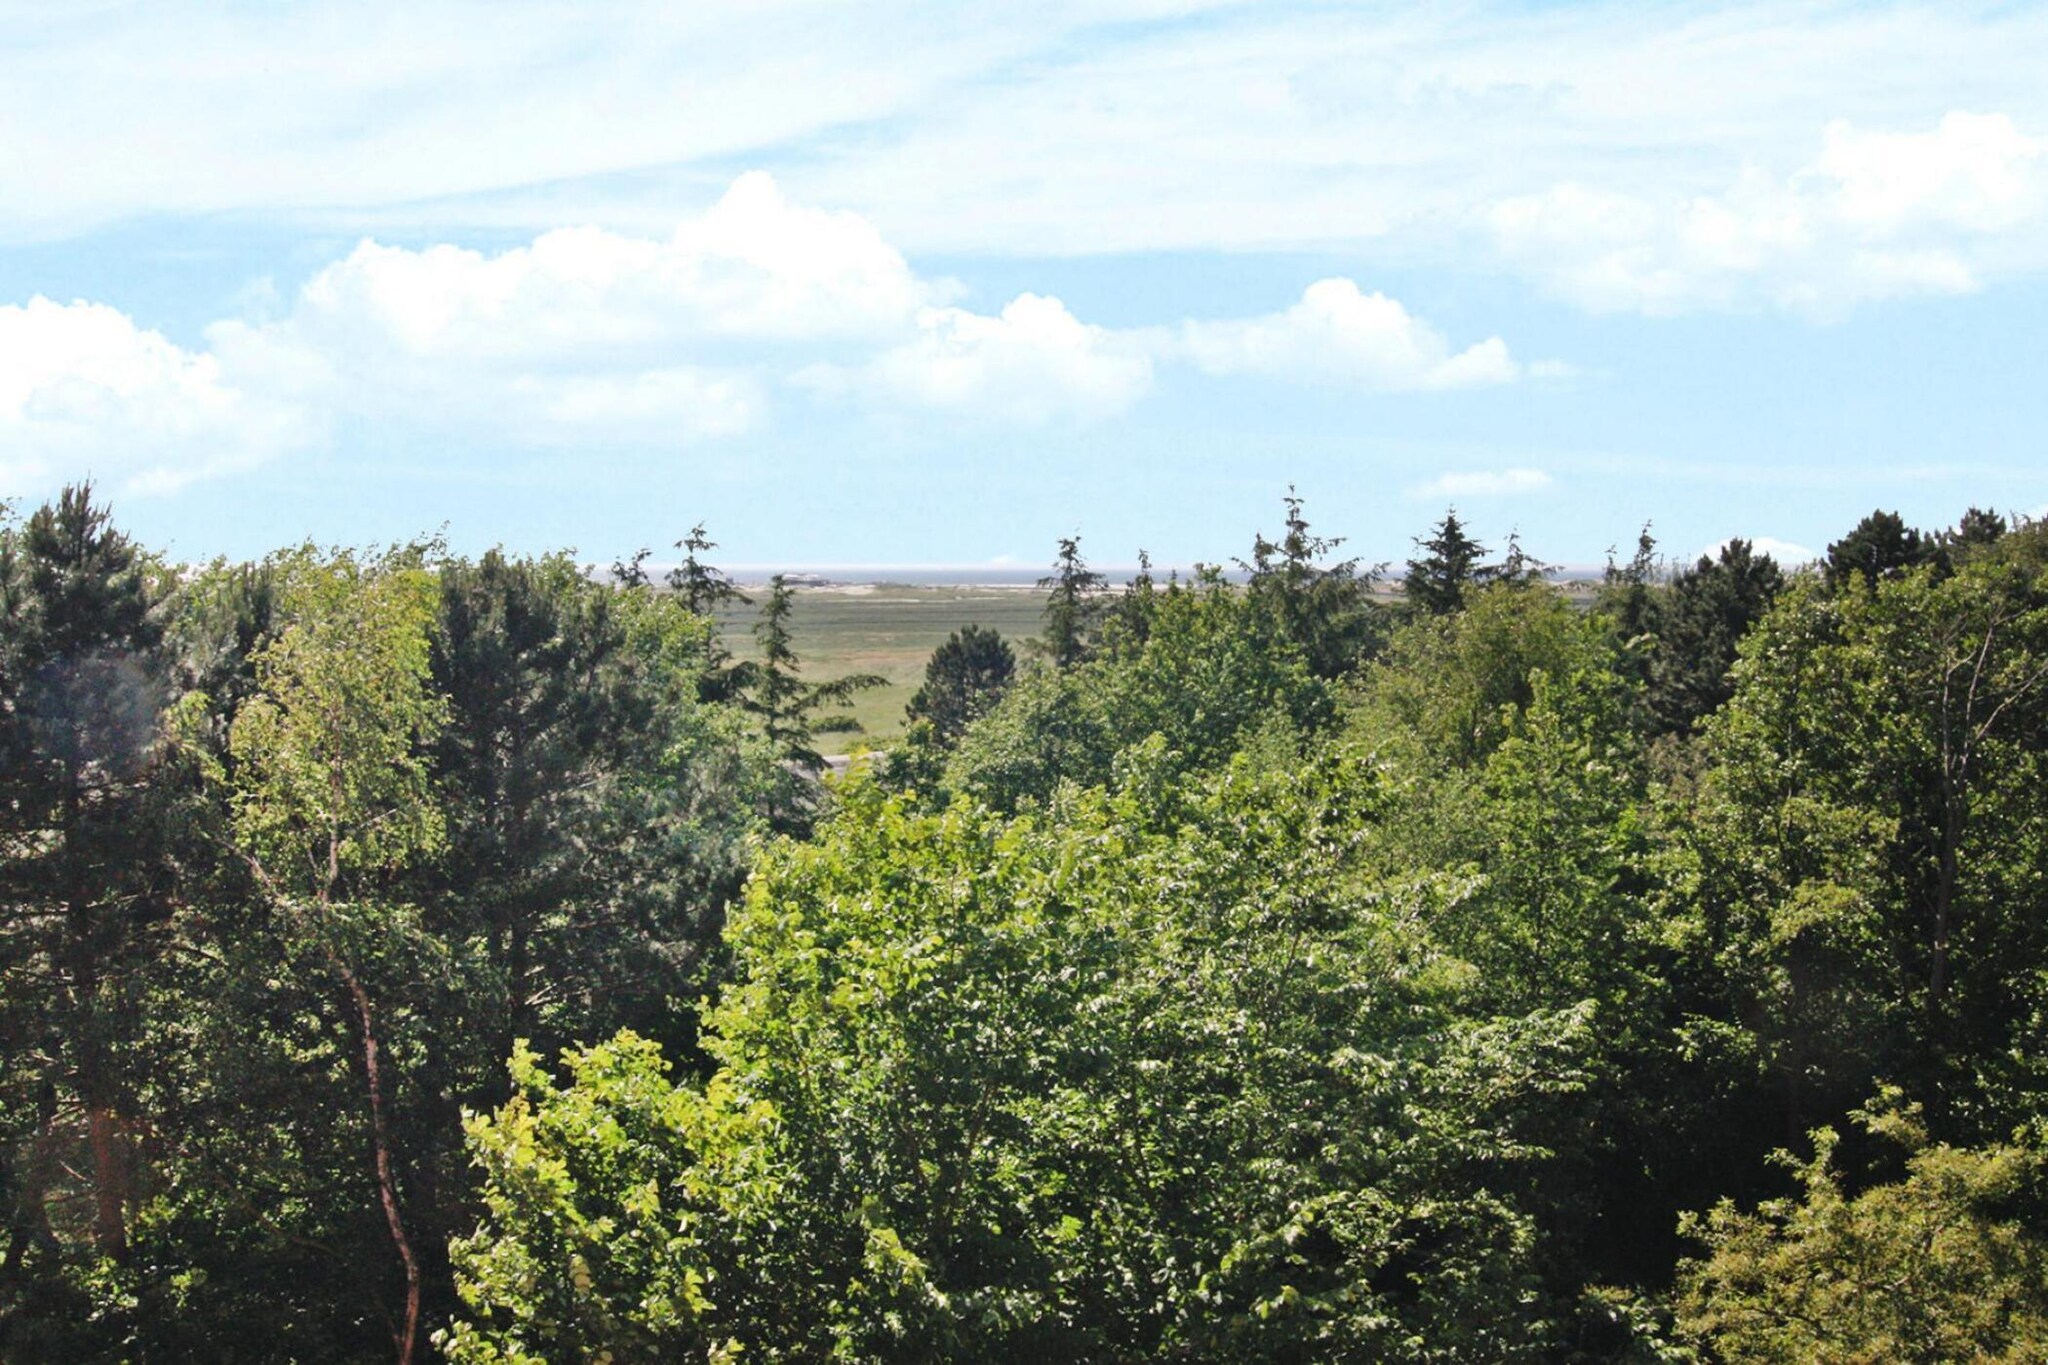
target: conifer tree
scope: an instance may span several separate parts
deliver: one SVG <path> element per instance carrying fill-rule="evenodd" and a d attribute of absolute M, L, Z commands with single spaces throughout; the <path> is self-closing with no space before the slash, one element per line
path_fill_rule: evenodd
<path fill-rule="evenodd" d="M 949 748 L 973 721 L 993 707 L 1007 688 L 1015 671 L 1015 653 L 997 631 L 970 624 L 954 632 L 934 652 L 927 664 L 923 684 L 905 708 L 911 721 L 929 721 L 936 744 Z"/>
<path fill-rule="evenodd" d="M 857 732 L 860 725 L 849 716 L 813 717 L 825 707 L 843 707 L 861 690 L 886 684 L 887 679 L 875 674 L 853 674 L 815 684 L 804 682 L 791 628 L 795 591 L 779 573 L 772 578 L 754 631 L 759 651 L 758 658 L 736 666 L 733 672 L 741 707 L 755 717 L 760 733 L 779 760 L 797 774 L 814 775 L 823 769 L 826 761 L 814 745 L 818 734 Z M 798 828 L 802 822 L 801 801 L 792 797 L 769 815 L 780 828 Z"/>
<path fill-rule="evenodd" d="M 1452 507 L 1430 535 L 1414 542 L 1425 553 L 1408 561 L 1403 587 L 1410 610 L 1420 615 L 1439 616 L 1451 614 L 1462 608 L 1468 589 L 1481 581 L 1482 561 L 1487 549 L 1468 535 Z"/>
<path fill-rule="evenodd" d="M 162 852 L 161 806 L 170 785 L 155 781 L 166 757 L 158 725 L 170 691 L 159 610 L 165 591 L 143 556 L 84 485 L 67 487 L 0 547 L 0 850 L 0 980 L 11 983 L 0 989 L 0 1093 L 9 1131 L 32 1114 L 46 1147 L 59 1104 L 83 1109 L 87 1150 L 83 1157 L 95 1250 L 117 1260 L 125 1253 L 134 1120 L 122 1055 L 139 1026 L 137 967 L 164 944 L 152 931 L 170 912 L 175 899 Z M 32 1178 L 12 1216 L 38 1230 L 48 1228 L 41 1202 L 52 1193 Z M 13 1063 L 35 1057 L 37 1075 L 7 1074 Z"/>
<path fill-rule="evenodd" d="M 1937 549 L 1936 543 L 1915 528 L 1908 527 L 1897 513 L 1879 509 L 1869 514 L 1844 538 L 1829 545 L 1823 571 L 1829 587 L 1837 590 L 1858 579 L 1871 590 L 1880 579 L 1896 575 L 1904 570 L 1931 561 Z"/>
<path fill-rule="evenodd" d="M 1247 577 L 1247 594 L 1287 639 L 1300 647 L 1314 675 L 1332 679 L 1348 671 L 1368 650 L 1378 632 L 1378 615 L 1369 597 L 1380 570 L 1377 566 L 1361 570 L 1358 557 L 1324 565 L 1323 559 L 1344 543 L 1343 538 L 1314 535 L 1303 511 L 1304 501 L 1290 489 L 1285 498 L 1284 534 L 1277 542 L 1255 534 L 1252 557 L 1235 561 Z"/>
<path fill-rule="evenodd" d="M 699 558 L 703 552 L 717 547 L 709 538 L 701 521 L 675 546 L 685 552 L 683 560 L 668 573 L 666 582 L 692 614 L 708 623 L 698 687 L 699 699 L 706 701 L 727 701 L 733 696 L 738 680 L 733 670 L 732 655 L 724 644 L 717 626 L 717 613 L 730 605 L 752 605 L 752 601 L 725 573 Z"/>
<path fill-rule="evenodd" d="M 1037 586 L 1050 592 L 1044 611 L 1043 649 L 1056 667 L 1064 669 L 1085 659 L 1092 648 L 1095 622 L 1100 605 L 1096 597 L 1106 585 L 1105 577 L 1089 568 L 1079 549 L 1079 536 L 1060 538 L 1053 573 L 1038 580 Z"/>
<path fill-rule="evenodd" d="M 1674 580 L 1662 605 L 1658 627 L 1659 640 L 1647 698 L 1658 730 L 1686 733 L 1728 700 L 1735 688 L 1729 675 L 1740 641 L 1776 600 L 1784 585 L 1784 575 L 1770 555 L 1756 553 L 1749 542 L 1738 538 L 1725 545 L 1716 559 L 1704 556 Z"/>

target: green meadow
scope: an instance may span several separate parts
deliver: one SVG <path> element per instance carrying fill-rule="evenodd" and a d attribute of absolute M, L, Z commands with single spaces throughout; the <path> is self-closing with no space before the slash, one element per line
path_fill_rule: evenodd
<path fill-rule="evenodd" d="M 860 742 L 875 743 L 899 737 L 904 728 L 904 708 L 923 680 L 924 667 L 933 650 L 954 631 L 970 623 L 997 630 L 1025 658 L 1024 642 L 1037 633 L 1045 595 L 1033 587 L 1002 585 L 939 586 L 886 584 L 837 585 L 801 588 L 796 595 L 793 619 L 794 643 L 806 676 L 818 681 L 850 673 L 873 673 L 888 679 L 887 685 L 863 691 L 849 710 L 863 733 L 822 737 L 821 750 L 838 753 Z M 751 657 L 755 607 L 737 606 L 719 618 L 727 645 L 737 658 Z M 749 584 L 742 589 L 757 602 L 766 595 L 765 585 Z"/>

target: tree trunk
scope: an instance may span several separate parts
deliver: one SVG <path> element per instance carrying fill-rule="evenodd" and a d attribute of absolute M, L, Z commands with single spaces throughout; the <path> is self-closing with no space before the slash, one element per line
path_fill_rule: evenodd
<path fill-rule="evenodd" d="M 348 990 L 358 1015 L 368 1096 L 371 1113 L 374 1162 L 380 1199 L 392 1240 L 403 1266 L 406 1284 L 406 1303 L 402 1329 L 397 1337 L 398 1365 L 410 1365 L 415 1349 L 421 1301 L 421 1272 L 404 1226 L 393 1167 L 382 1092 L 380 1054 L 369 996 L 354 972 L 330 948 L 329 957 Z"/>

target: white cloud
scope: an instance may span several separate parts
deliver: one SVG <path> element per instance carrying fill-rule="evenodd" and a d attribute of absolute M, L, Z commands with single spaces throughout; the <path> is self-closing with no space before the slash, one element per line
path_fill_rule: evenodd
<path fill-rule="evenodd" d="M 1283 312 L 1250 319 L 1185 323 L 1179 332 L 1179 349 L 1199 368 L 1211 374 L 1251 374 L 1389 390 L 1447 389 L 1509 383 L 1521 377 L 1522 369 L 1499 338 L 1489 338 L 1454 354 L 1443 335 L 1382 293 L 1365 294 L 1350 278 L 1329 278 L 1310 284 L 1297 304 Z"/>
<path fill-rule="evenodd" d="M 963 86 L 936 116 L 900 118 L 885 135 L 852 140 L 804 163 L 805 190 L 860 207 L 910 250 L 1075 254 L 1145 251 L 1359 249 L 1430 263 L 1497 265 L 1487 227 L 1490 206 L 1575 184 L 1664 213 L 1726 192 L 1754 165 L 1778 183 L 1814 158 L 1821 131 L 1840 119 L 1857 128 L 1926 129 L 1951 108 L 1999 111 L 2031 131 L 2048 126 L 2048 85 L 2040 81 L 2038 55 L 2048 43 L 2048 11 L 2040 7 L 1910 3 L 1882 7 L 1816 4 L 1356 7 L 1261 6 L 1181 25 L 1153 25 L 1123 42 L 1047 43 L 1041 59 Z M 2033 217 L 2023 229 L 2025 260 L 2048 265 L 2048 225 Z"/>
<path fill-rule="evenodd" d="M 514 356 L 578 348 L 620 348 L 709 336 L 786 339 L 887 334 L 942 291 L 914 276 L 904 258 L 858 215 L 793 206 L 763 171 L 741 175 L 708 213 L 683 222 L 666 241 L 636 238 L 588 227 L 550 230 L 529 245 L 491 256 L 445 244 L 417 251 L 362 242 L 347 258 L 320 271 L 302 290 L 295 325 L 372 332 L 413 354 L 459 353 Z"/>
<path fill-rule="evenodd" d="M 1832 200 L 1841 220 L 1869 232 L 1889 234 L 1927 222 L 1974 232 L 1993 232 L 2012 227 L 2041 212 L 2045 185 L 2040 163 L 2048 149 L 2048 139 L 2023 136 L 2008 116 L 1950 112 L 1932 132 L 1899 134 L 1859 131 L 1843 120 L 1829 124 L 1813 173 L 1819 194 Z"/>
<path fill-rule="evenodd" d="M 1547 472 L 1536 468 L 1519 467 L 1495 471 L 1472 471 L 1450 472 L 1408 489 L 1410 497 L 1423 498 L 1502 497 L 1539 492 L 1550 487 L 1554 481 Z"/>
<path fill-rule="evenodd" d="M 108 305 L 82 302 L 61 305 L 39 295 L 24 305 L 0 305 L 0 494 L 39 490 L 54 482 L 91 476 L 132 491 L 161 491 L 202 476 L 244 466 L 301 435 L 287 410 L 252 397 L 225 380 L 217 357 L 183 349 Z"/>
<path fill-rule="evenodd" d="M 307 281 L 286 316 L 269 322 L 223 322 L 208 335 L 225 362 L 310 406 L 518 440 L 592 439 L 658 445 L 738 434 L 758 424 L 768 410 L 763 369 L 794 347 L 884 343 L 910 330 L 919 312 L 950 289 L 923 279 L 859 216 L 791 205 L 765 173 L 742 175 L 707 213 L 685 221 L 666 239 L 638 238 L 587 227 L 548 231 L 529 244 L 491 255 L 446 244 L 413 251 L 366 241 Z"/>
<path fill-rule="evenodd" d="M 1821 313 L 1900 294 L 1961 291 L 2048 267 L 2048 218 L 2039 205 L 2039 135 L 2048 128 L 2048 7 L 1948 0 L 1867 5 L 1797 4 L 1374 7 L 1121 0 L 1025 7 L 890 0 L 853 8 L 817 0 L 602 1 L 570 8 L 529 0 L 418 0 L 405 6 L 86 7 L 10 5 L 0 44 L 10 78 L 0 89 L 0 240 L 54 237 L 155 216 L 232 215 L 270 225 L 400 229 L 407 239 L 457 238 L 478 225 L 534 233 L 571 221 L 652 238 L 715 191 L 734 162 L 773 163 L 800 198 L 852 207 L 903 250 L 1033 256 L 1169 250 L 1373 250 L 1399 260 L 1493 269 L 1503 258 L 1582 304 L 1656 311 L 1777 304 Z"/>
<path fill-rule="evenodd" d="M 2039 235 L 2048 186 L 2048 138 L 2024 136 L 2008 116 L 1950 113 L 1930 132 L 1871 132 L 1838 120 L 1826 128 L 1817 158 L 1780 179 L 1752 166 L 1722 192 L 1662 201 L 1570 183 L 1498 203 L 1488 217 L 1500 249 L 1556 292 L 1593 309 L 1661 313 L 1767 304 L 1828 316 L 1859 302 L 1914 295 L 1969 293 L 2013 257 L 2015 232 Z"/>
<path fill-rule="evenodd" d="M 1079 322 L 1059 299 L 1028 294 L 1019 295 L 992 318 L 957 308 L 927 309 L 918 316 L 916 337 L 855 369 L 821 367 L 802 376 L 804 382 L 822 390 L 926 407 L 962 409 L 1014 421 L 1039 422 L 1062 416 L 1098 418 L 1126 410 L 1149 390 L 1153 363 L 1133 337 Z"/>
<path fill-rule="evenodd" d="M 1459 350 L 1398 302 L 1341 278 L 1315 282 L 1289 310 L 1244 319 L 1113 329 L 1080 320 L 1058 298 L 1022 292 L 993 315 L 944 303 L 958 288 L 922 276 L 861 216 L 792 205 L 765 173 L 743 174 L 710 210 L 653 239 L 588 227 L 550 230 L 527 244 L 490 254 L 447 243 L 412 249 L 366 241 L 317 272 L 286 301 L 270 290 L 247 295 L 256 315 L 213 323 L 204 350 L 183 350 L 104 306 L 35 303 L 1 314 L 0 434 L 12 421 L 15 485 L 112 460 L 147 485 L 165 487 L 358 427 L 407 441 L 547 449 L 575 445 L 662 451 L 745 434 L 770 421 L 776 394 L 793 391 L 906 415 L 1026 424 L 1114 417 L 1140 401 L 1162 365 L 1377 390 L 1434 390 L 1511 382 L 1528 372 L 1495 337 Z"/>
<path fill-rule="evenodd" d="M 1717 559 L 1734 538 L 1747 540 L 1753 552 L 1768 556 L 1782 566 L 1791 567 L 1814 562 L 1821 557 L 1818 552 L 1795 543 L 1767 536 L 1725 538 L 1700 552 L 1703 558 Z"/>

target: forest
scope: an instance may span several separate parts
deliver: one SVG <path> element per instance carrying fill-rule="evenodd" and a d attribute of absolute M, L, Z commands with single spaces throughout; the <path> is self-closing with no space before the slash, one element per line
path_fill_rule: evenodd
<path fill-rule="evenodd" d="M 1780 565 L 1741 539 L 1691 563 L 1663 558 L 1647 527 L 1584 601 L 1516 541 L 1491 551 L 1450 511 L 1393 567 L 1348 558 L 1294 496 L 1231 563 L 1108 584 L 1072 538 L 1058 544 L 1034 641 L 967 626 L 933 654 L 902 741 L 824 774 L 860 677 L 807 673 L 789 638 L 790 584 L 757 595 L 753 650 L 723 644 L 714 616 L 741 603 L 698 525 L 669 569 L 644 551 L 594 574 L 564 555 L 459 557 L 437 542 L 183 565 L 132 541 L 85 486 L 0 526 L 0 1359 L 10 1362 L 1140 1362 L 2048 1361 L 2048 523 L 1973 509 L 1944 529 L 1873 511 L 1810 566 Z"/>

